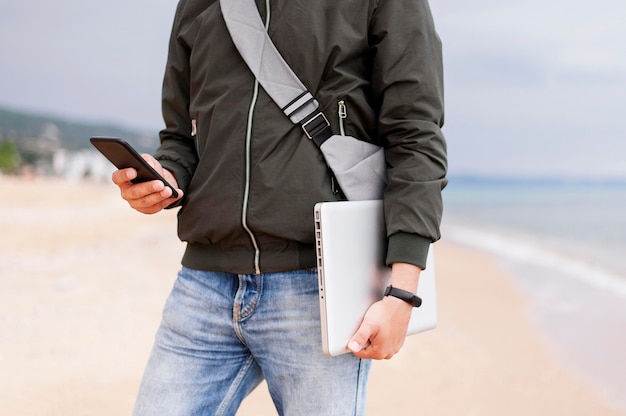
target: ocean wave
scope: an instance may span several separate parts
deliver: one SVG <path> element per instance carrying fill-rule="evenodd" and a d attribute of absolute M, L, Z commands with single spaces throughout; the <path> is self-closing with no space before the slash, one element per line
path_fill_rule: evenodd
<path fill-rule="evenodd" d="M 446 240 L 481 250 L 511 261 L 535 265 L 563 273 L 597 288 L 610 291 L 626 298 L 626 277 L 603 267 L 565 253 L 558 252 L 551 248 L 532 240 L 517 236 L 512 237 L 495 231 L 486 231 L 462 225 L 453 225 L 447 224 L 444 233 Z"/>

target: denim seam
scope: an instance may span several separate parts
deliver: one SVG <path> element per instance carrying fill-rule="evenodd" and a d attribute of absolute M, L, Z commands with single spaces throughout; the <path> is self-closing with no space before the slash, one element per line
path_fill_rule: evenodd
<path fill-rule="evenodd" d="M 364 396 L 362 391 L 365 387 L 365 381 L 364 383 L 365 373 L 365 366 L 362 358 L 359 361 L 357 381 L 355 402 L 354 416 L 360 416 L 361 414 L 360 409 L 363 407 L 361 401 Z"/>
<path fill-rule="evenodd" d="M 249 357 L 238 373 L 230 387 L 216 412 L 216 416 L 220 416 L 225 415 L 225 413 L 230 406 L 236 393 L 240 387 L 241 383 L 249 369 L 253 365 L 254 361 L 254 357 Z"/>

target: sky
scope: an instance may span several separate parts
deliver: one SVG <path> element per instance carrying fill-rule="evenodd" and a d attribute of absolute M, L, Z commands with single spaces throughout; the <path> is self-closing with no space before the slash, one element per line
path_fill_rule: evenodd
<path fill-rule="evenodd" d="M 446 123 L 444 130 L 448 141 L 450 174 L 539 177 L 547 175 L 570 178 L 626 178 L 626 2 L 622 0 L 486 0 L 430 0 L 436 24 L 443 43 L 446 91 Z M 176 5 L 176 0 L 60 0 L 53 2 L 29 0 L 0 0 L 0 105 L 22 110 L 32 110 L 80 121 L 104 121 L 155 133 L 161 128 L 160 91 L 169 35 Z"/>

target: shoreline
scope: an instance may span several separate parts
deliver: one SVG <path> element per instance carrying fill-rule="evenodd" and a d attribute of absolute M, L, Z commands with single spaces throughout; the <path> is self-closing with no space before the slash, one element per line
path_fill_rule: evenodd
<path fill-rule="evenodd" d="M 626 350 L 626 335 L 621 335 L 626 325 L 626 276 L 594 263 L 592 258 L 576 257 L 573 253 L 557 252 L 553 243 L 545 245 L 537 238 L 531 238 L 525 235 L 509 234 L 492 230 L 480 231 L 469 226 L 458 226 L 455 222 L 447 224 L 447 234 L 454 243 L 488 253 L 510 277 L 515 286 L 528 300 L 528 321 L 562 365 L 595 389 L 610 403 L 626 412 L 626 400 L 620 387 L 626 385 L 626 362 L 621 351 Z"/>
<path fill-rule="evenodd" d="M 176 211 L 171 211 L 148 217 L 129 210 L 112 184 L 41 179 L 28 180 L 0 177 L 0 190 L 10 203 L 0 207 L 0 340 L 0 414 L 39 415 L 129 415 L 164 302 L 177 271 L 184 246 L 176 238 Z M 564 366 L 528 317 L 533 307 L 510 273 L 494 256 L 444 240 L 435 246 L 440 321 L 437 329 L 409 337 L 402 351 L 390 361 L 374 362 L 369 384 L 368 415 L 402 414 L 485 415 L 567 414 L 572 415 L 626 415 L 610 407 L 594 388 Z M 245 400 L 237 416 L 262 416 L 275 414 L 264 384 Z"/>

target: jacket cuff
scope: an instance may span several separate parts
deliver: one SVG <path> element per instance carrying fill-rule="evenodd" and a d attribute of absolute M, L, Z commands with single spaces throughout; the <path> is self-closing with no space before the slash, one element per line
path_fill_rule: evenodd
<path fill-rule="evenodd" d="M 168 159 L 157 159 L 163 168 L 170 171 L 174 176 L 178 185 L 178 188 L 182 190 L 185 194 L 188 188 L 191 178 L 187 171 L 182 167 L 176 163 Z M 174 208 L 182 205 L 182 200 L 185 198 L 181 198 L 173 204 L 166 207 L 166 209 Z"/>
<path fill-rule="evenodd" d="M 424 270 L 426 267 L 426 262 L 431 242 L 430 239 L 415 234 L 399 232 L 389 237 L 388 242 L 388 247 L 386 260 L 386 264 L 390 265 L 394 263 L 407 263 L 419 266 Z"/>

